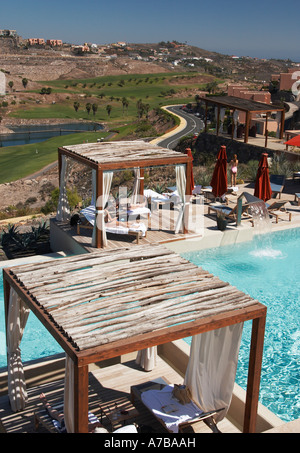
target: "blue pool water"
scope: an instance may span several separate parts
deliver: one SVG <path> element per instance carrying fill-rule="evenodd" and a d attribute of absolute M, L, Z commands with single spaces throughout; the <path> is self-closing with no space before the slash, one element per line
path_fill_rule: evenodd
<path fill-rule="evenodd" d="M 61 135 L 67 135 L 75 132 L 94 131 L 99 131 L 103 130 L 103 126 L 101 124 L 89 122 L 78 123 L 65 123 L 53 125 L 36 125 L 24 126 L 10 127 L 15 133 L 4 134 L 0 134 L 0 148 L 9 146 L 22 145 L 41 142 L 53 137 Z"/>
<path fill-rule="evenodd" d="M 258 236 L 251 242 L 187 253 L 183 257 L 216 275 L 222 280 L 230 283 L 267 306 L 267 317 L 261 382 L 260 395 L 260 402 L 283 420 L 290 421 L 300 417 L 300 291 L 300 228 Z M 241 346 L 236 382 L 246 390 L 250 338 L 252 325 L 250 320 L 244 324 L 244 329 Z M 190 338 L 185 340 L 190 343 Z"/>
<path fill-rule="evenodd" d="M 29 361 L 63 352 L 62 348 L 58 344 L 32 312 L 30 312 L 24 333 L 21 343 L 21 354 L 23 362 Z M 5 327 L 3 293 L 3 280 L 2 267 L 0 267 L 0 368 L 7 366 L 5 333 Z M 9 267 L 12 267 L 12 262 L 9 262 Z"/>

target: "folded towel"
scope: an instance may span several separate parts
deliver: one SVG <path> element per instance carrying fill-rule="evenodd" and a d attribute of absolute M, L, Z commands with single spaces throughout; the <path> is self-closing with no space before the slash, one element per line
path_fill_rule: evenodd
<path fill-rule="evenodd" d="M 142 393 L 141 398 L 144 404 L 152 411 L 154 415 L 162 420 L 168 429 L 174 433 L 178 433 L 178 427 L 182 422 L 193 419 L 201 415 L 202 411 L 191 401 L 190 403 L 182 405 L 173 397 L 172 393 L 174 386 L 168 385 L 161 390 L 149 390 Z M 175 405 L 177 409 L 170 413 L 164 411 L 171 407 L 175 409 Z"/>

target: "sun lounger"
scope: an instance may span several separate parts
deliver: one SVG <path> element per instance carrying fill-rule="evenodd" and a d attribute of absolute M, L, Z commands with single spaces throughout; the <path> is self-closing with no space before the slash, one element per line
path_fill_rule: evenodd
<path fill-rule="evenodd" d="M 140 237 L 146 237 L 147 233 L 147 229 L 144 223 L 140 222 L 133 222 L 128 228 L 124 226 L 120 226 L 109 224 L 110 223 L 105 224 L 105 231 L 108 233 L 120 235 L 127 235 L 134 236 L 139 244 Z M 85 217 L 89 223 L 87 224 L 77 223 L 77 234 L 80 235 L 81 233 L 81 228 L 93 229 L 95 216 L 95 207 L 91 205 L 88 207 L 83 209 L 81 212 Z"/>
<path fill-rule="evenodd" d="M 270 182 L 272 193 L 272 198 L 276 198 L 277 194 L 279 194 L 279 198 L 281 198 L 281 194 L 284 188 L 285 182 L 285 176 L 283 175 L 270 175 Z"/>
<path fill-rule="evenodd" d="M 224 214 L 226 218 L 237 221 L 237 204 L 232 207 L 228 206 L 229 205 L 215 204 L 210 204 L 208 207 L 208 215 L 210 215 L 212 211 L 213 212 L 217 214 L 219 213 L 223 213 Z M 247 213 L 248 208 L 248 204 L 244 204 L 242 207 L 242 215 L 246 215 Z M 245 217 L 243 218 L 245 219 L 249 217 L 249 216 Z"/>
<path fill-rule="evenodd" d="M 160 206 L 168 204 L 172 207 L 180 202 L 180 198 L 176 190 L 173 192 L 169 194 L 170 193 L 160 193 L 156 192 L 151 189 L 145 189 L 144 192 L 144 196 L 150 201 L 151 205 L 151 207 L 155 206 L 156 209 L 159 205 Z"/>
<path fill-rule="evenodd" d="M 300 171 L 296 172 L 294 172 L 293 175 L 293 182 L 296 178 L 300 178 Z"/>
<path fill-rule="evenodd" d="M 297 202 L 298 206 L 300 206 L 300 193 L 295 193 L 295 197 L 294 201 Z"/>
<path fill-rule="evenodd" d="M 174 398 L 172 393 L 174 386 L 162 383 L 153 382 L 149 382 L 143 384 L 131 387 L 131 395 L 133 400 L 137 397 L 164 427 L 169 432 L 175 433 L 182 432 L 187 427 L 195 423 L 202 421 L 206 421 L 209 427 L 215 432 L 220 432 L 217 427 L 212 418 L 214 414 L 225 409 L 223 408 L 204 413 L 193 401 L 182 405 L 178 400 Z"/>
<path fill-rule="evenodd" d="M 287 211 L 285 207 L 285 205 L 289 202 L 285 200 L 279 200 L 281 201 L 276 201 L 271 204 L 266 203 L 266 207 L 268 212 L 270 216 L 274 216 L 276 220 L 276 223 L 278 223 L 278 219 L 285 215 L 288 215 L 288 220 L 291 221 L 292 215 L 292 213 Z"/>

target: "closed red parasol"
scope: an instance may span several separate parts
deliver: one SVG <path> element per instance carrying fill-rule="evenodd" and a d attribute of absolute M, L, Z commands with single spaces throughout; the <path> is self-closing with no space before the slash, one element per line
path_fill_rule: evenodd
<path fill-rule="evenodd" d="M 268 161 L 267 160 L 268 154 L 264 153 L 263 153 L 260 161 L 258 169 L 256 178 L 254 196 L 264 201 L 265 202 L 271 198 L 272 194 L 269 175 Z"/>
<path fill-rule="evenodd" d="M 227 160 L 226 147 L 221 145 L 217 158 L 217 160 L 213 174 L 210 185 L 212 186 L 212 192 L 216 197 L 220 197 L 227 192 Z"/>
<path fill-rule="evenodd" d="M 191 163 L 191 177 L 190 182 L 191 180 L 190 194 L 192 194 L 192 192 L 195 186 L 194 184 L 193 169 L 193 163 Z M 192 162 L 193 162 L 193 158 L 192 153 L 190 148 L 186 148 L 185 150 L 185 154 L 186 154 L 190 157 L 192 158 Z"/>
<path fill-rule="evenodd" d="M 292 138 L 286 142 L 285 143 L 286 145 L 300 147 L 300 135 L 296 136 Z"/>

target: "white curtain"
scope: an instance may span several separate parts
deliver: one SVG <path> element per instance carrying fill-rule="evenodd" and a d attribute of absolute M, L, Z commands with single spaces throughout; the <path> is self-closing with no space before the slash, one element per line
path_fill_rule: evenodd
<path fill-rule="evenodd" d="M 235 110 L 233 113 L 233 119 L 234 133 L 233 137 L 236 138 L 237 138 L 237 131 L 239 116 L 239 111 Z"/>
<path fill-rule="evenodd" d="M 105 219 L 104 210 L 105 206 L 108 201 L 110 191 L 113 177 L 113 172 L 109 171 L 103 173 L 103 192 L 101 200 L 96 200 L 96 221 L 94 224 L 92 243 L 94 247 L 96 244 L 96 228 L 101 229 L 103 233 L 103 246 L 107 246 L 107 239 L 105 227 Z M 92 177 L 92 187 L 94 199 L 96 199 L 96 178 L 93 172 Z M 98 211 L 97 207 L 100 202 L 102 209 Z"/>
<path fill-rule="evenodd" d="M 281 119 L 282 115 L 281 112 L 277 112 L 276 115 L 276 121 L 277 125 L 276 134 L 276 138 L 279 138 L 280 136 L 281 123 Z"/>
<path fill-rule="evenodd" d="M 225 108 L 221 108 L 220 111 L 220 119 L 219 117 L 220 123 L 219 132 L 222 133 L 223 133 L 223 127 L 225 114 L 226 110 Z"/>
<path fill-rule="evenodd" d="M 16 412 L 24 409 L 27 401 L 27 394 L 23 366 L 21 358 L 20 344 L 30 311 L 13 288 L 10 288 L 10 293 L 8 313 L 7 338 L 8 370 L 8 392 L 12 410 Z"/>
<path fill-rule="evenodd" d="M 155 346 L 153 347 L 138 351 L 136 362 L 138 364 L 147 371 L 150 371 L 156 366 L 157 362 L 157 347 Z"/>
<path fill-rule="evenodd" d="M 70 161 L 65 155 L 62 155 L 62 162 L 60 178 L 60 185 L 59 198 L 56 217 L 56 220 L 61 221 L 67 221 L 70 216 L 70 209 L 67 196 L 67 192 L 66 185 L 68 178 L 68 174 L 71 168 Z"/>
<path fill-rule="evenodd" d="M 243 327 L 243 323 L 234 325 L 200 334 L 192 337 L 192 341 L 189 361 L 185 377 L 185 384 L 191 389 L 192 398 L 195 402 L 204 412 L 225 407 L 225 410 L 218 413 L 214 416 L 216 423 L 224 418 L 230 405 L 235 380 L 239 350 Z"/>
<path fill-rule="evenodd" d="M 184 224 L 184 218 L 185 204 L 186 182 L 186 167 L 185 163 L 180 165 L 176 165 L 176 185 L 182 206 L 178 216 L 175 229 L 175 233 L 178 233 L 181 228 L 183 232 Z"/>
<path fill-rule="evenodd" d="M 74 363 L 72 359 L 66 354 L 65 373 L 64 397 L 64 419 L 67 433 L 75 433 L 74 407 Z"/>
<path fill-rule="evenodd" d="M 140 188 L 140 168 L 134 168 L 135 179 L 134 182 L 132 197 L 131 198 L 132 204 L 136 204 L 138 199 Z"/>

